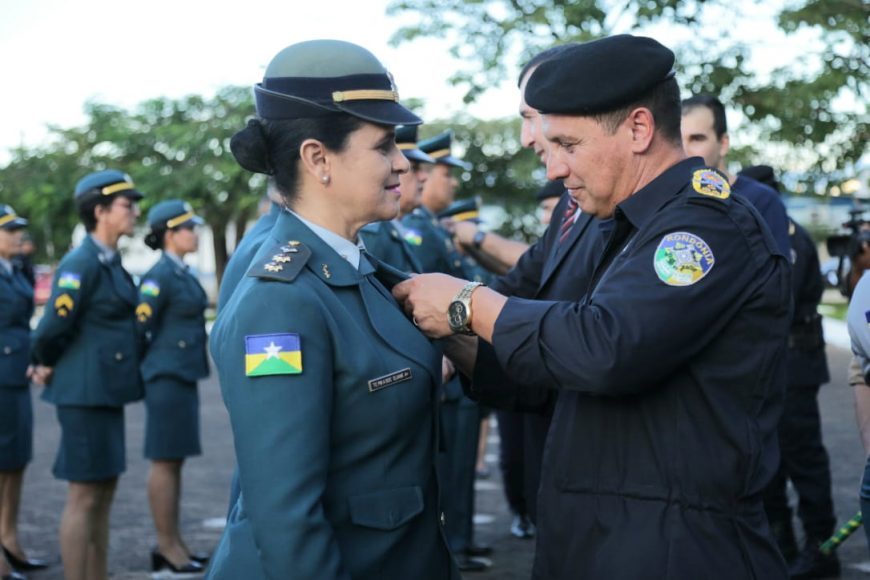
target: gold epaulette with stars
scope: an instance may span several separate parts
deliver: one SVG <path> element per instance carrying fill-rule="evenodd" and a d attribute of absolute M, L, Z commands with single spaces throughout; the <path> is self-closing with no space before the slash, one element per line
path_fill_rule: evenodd
<path fill-rule="evenodd" d="M 292 282 L 299 274 L 311 256 L 311 250 L 300 242 L 292 240 L 275 246 L 269 250 L 264 258 L 252 264 L 247 271 L 247 276 L 286 282 Z"/>

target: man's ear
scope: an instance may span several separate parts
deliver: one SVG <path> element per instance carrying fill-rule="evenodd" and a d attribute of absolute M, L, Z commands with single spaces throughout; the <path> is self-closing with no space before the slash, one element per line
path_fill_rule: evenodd
<path fill-rule="evenodd" d="M 638 107 L 631 111 L 623 123 L 623 127 L 627 128 L 630 133 L 631 139 L 631 151 L 636 154 L 641 154 L 646 152 L 650 146 L 656 129 L 654 117 L 651 111 L 645 107 Z"/>

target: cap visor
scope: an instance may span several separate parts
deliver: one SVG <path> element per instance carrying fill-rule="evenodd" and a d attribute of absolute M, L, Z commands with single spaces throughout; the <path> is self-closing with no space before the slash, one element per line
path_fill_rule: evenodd
<path fill-rule="evenodd" d="M 433 164 L 437 161 L 425 153 L 418 149 L 410 149 L 408 150 L 402 150 L 402 152 L 408 160 L 423 163 L 428 163 Z"/>
<path fill-rule="evenodd" d="M 471 164 L 458 159 L 450 155 L 443 157 L 439 158 L 435 161 L 439 164 L 447 165 L 460 168 L 464 170 L 469 170 L 472 168 Z"/>
<path fill-rule="evenodd" d="M 135 201 L 141 200 L 144 196 L 144 194 L 134 189 L 126 190 L 117 193 L 131 199 Z"/>
<path fill-rule="evenodd" d="M 26 227 L 29 223 L 27 219 L 19 217 L 16 218 L 7 223 L 2 226 L 3 229 L 10 230 L 17 230 Z"/>
<path fill-rule="evenodd" d="M 360 100 L 344 102 L 336 105 L 340 110 L 359 118 L 378 124 L 395 126 L 400 125 L 417 125 L 422 124 L 422 120 L 410 111 L 400 104 L 392 101 Z"/>

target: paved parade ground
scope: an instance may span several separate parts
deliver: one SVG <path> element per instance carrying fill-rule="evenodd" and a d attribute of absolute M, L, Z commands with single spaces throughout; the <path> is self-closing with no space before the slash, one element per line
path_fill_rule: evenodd
<path fill-rule="evenodd" d="M 182 528 L 188 544 L 192 550 L 212 550 L 221 533 L 234 457 L 228 420 L 215 378 L 200 383 L 202 410 L 202 439 L 204 454 L 187 462 L 183 474 Z M 34 393 L 35 427 L 34 460 L 27 469 L 20 518 L 22 544 L 32 557 L 51 558 L 57 565 L 40 573 L 32 573 L 27 576 L 37 580 L 62 579 L 57 533 L 66 490 L 65 482 L 55 480 L 51 473 L 59 432 L 53 407 L 39 400 L 36 389 Z M 145 489 L 148 466 L 142 455 L 144 420 L 144 409 L 141 402 L 127 407 L 127 471 L 121 478 L 111 516 L 111 539 L 109 565 L 111 577 L 121 579 L 150 578 L 150 550 L 155 542 Z M 828 352 L 833 382 L 822 388 L 820 396 L 825 442 L 831 455 L 836 509 L 840 522 L 844 521 L 858 510 L 857 495 L 864 459 L 855 424 L 851 391 L 846 385 L 845 371 L 849 353 L 840 347 L 828 346 Z M 487 573 L 467 574 L 467 578 L 510 580 L 530 578 L 534 541 L 514 539 L 508 532 L 510 517 L 504 501 L 497 466 L 498 439 L 493 429 L 486 458 L 493 472 L 491 478 L 477 481 L 476 541 L 493 546 L 492 567 Z M 863 578 L 870 572 L 870 563 L 863 534 L 860 530 L 842 546 L 843 578 Z M 631 557 L 633 546 L 625 546 L 626 557 Z"/>

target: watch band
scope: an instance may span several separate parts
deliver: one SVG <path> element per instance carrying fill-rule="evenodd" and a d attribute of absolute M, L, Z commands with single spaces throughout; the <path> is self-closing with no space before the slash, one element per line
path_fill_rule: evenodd
<path fill-rule="evenodd" d="M 472 242 L 473 248 L 480 249 L 482 245 L 487 234 L 485 231 L 478 230 L 473 237 Z"/>
<path fill-rule="evenodd" d="M 478 287 L 484 285 L 480 282 L 469 282 L 457 293 L 452 302 L 461 302 L 464 306 L 467 315 L 463 325 L 460 327 L 451 327 L 452 332 L 470 335 L 474 335 L 470 325 L 472 318 L 471 297 L 474 290 Z"/>

